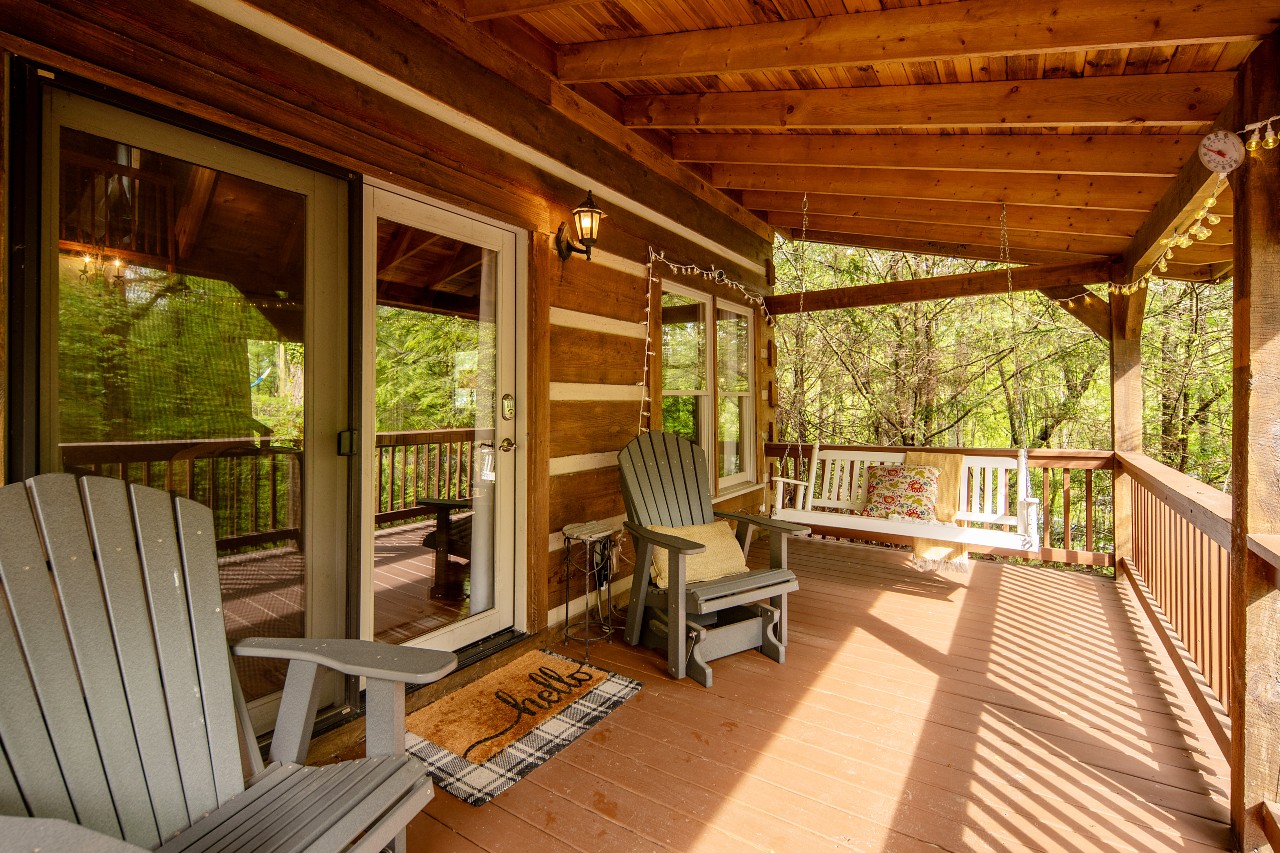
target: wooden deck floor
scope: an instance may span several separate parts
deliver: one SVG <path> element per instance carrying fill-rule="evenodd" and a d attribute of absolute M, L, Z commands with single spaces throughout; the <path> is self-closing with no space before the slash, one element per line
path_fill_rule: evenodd
<path fill-rule="evenodd" d="M 666 678 L 658 654 L 615 642 L 592 646 L 592 661 L 645 682 L 643 690 L 584 737 L 485 807 L 472 808 L 441 791 L 409 828 L 412 851 L 915 851 L 919 850 L 1208 851 L 1228 848 L 1226 767 L 1124 590 L 1109 580 L 1051 570 L 980 563 L 970 575 L 924 576 L 909 570 L 896 552 L 814 540 L 792 546 L 792 564 L 803 586 L 792 598 L 791 633 L 785 666 L 748 652 L 716 663 L 713 689 Z"/>

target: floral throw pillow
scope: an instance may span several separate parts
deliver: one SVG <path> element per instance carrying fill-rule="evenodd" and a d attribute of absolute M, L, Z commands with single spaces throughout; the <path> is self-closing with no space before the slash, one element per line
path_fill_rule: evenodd
<path fill-rule="evenodd" d="M 861 512 L 862 516 L 930 522 L 937 522 L 936 507 L 940 469 L 934 466 L 895 464 L 868 465 L 865 475 L 868 479 L 867 501 Z"/>

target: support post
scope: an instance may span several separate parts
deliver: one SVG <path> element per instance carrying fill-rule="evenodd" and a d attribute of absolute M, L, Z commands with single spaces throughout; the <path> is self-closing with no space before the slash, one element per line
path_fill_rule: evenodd
<path fill-rule="evenodd" d="M 1112 441 L 1114 450 L 1141 453 L 1143 449 L 1141 332 L 1147 291 L 1143 288 L 1130 295 L 1112 294 L 1110 301 L 1111 341 Z M 1117 466 L 1113 472 L 1113 492 L 1115 559 L 1133 559 L 1132 526 L 1132 479 Z"/>
<path fill-rule="evenodd" d="M 1231 178 L 1235 207 L 1235 257 L 1233 328 L 1233 433 L 1232 478 L 1233 501 L 1231 582 L 1229 590 L 1232 748 L 1231 753 L 1231 818 L 1242 850 L 1268 849 L 1262 822 L 1263 801 L 1280 798 L 1280 612 L 1280 594 L 1268 564 L 1249 552 L 1246 535 L 1280 533 L 1280 363 L 1280 219 L 1276 214 L 1276 195 L 1280 190 L 1280 155 L 1260 149 Z M 1236 95 L 1243 125 L 1280 113 L 1280 45 L 1274 35 L 1257 48 L 1238 75 Z"/>

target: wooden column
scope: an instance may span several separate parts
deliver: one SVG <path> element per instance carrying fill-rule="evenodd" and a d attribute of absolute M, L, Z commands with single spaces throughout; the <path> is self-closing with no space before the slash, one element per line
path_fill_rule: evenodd
<path fill-rule="evenodd" d="M 528 435 L 523 438 L 526 449 L 527 516 L 526 521 L 527 551 L 527 631 L 532 634 L 546 627 L 549 597 L 550 561 L 548 542 L 550 531 L 550 311 L 553 276 L 559 276 L 561 266 L 552 246 L 550 233 L 535 230 L 532 234 L 526 308 L 528 323 L 526 397 Z"/>
<path fill-rule="evenodd" d="M 1271 569 L 1247 549 L 1246 535 L 1280 533 L 1280 218 L 1275 207 L 1280 196 L 1280 151 L 1259 151 L 1231 176 L 1235 205 L 1235 261 L 1233 331 L 1233 489 L 1230 658 L 1232 670 L 1232 818 L 1244 851 L 1266 847 L 1260 817 L 1262 800 L 1279 798 L 1280 753 L 1280 598 Z M 1274 36 L 1257 48 L 1238 76 L 1236 98 L 1244 125 L 1280 113 L 1280 46 Z"/>
<path fill-rule="evenodd" d="M 1147 290 L 1141 289 L 1131 295 L 1113 294 L 1110 299 L 1111 345 L 1112 435 L 1113 449 L 1117 451 L 1143 452 L 1141 331 Z M 1114 474 L 1114 523 L 1115 557 L 1132 559 L 1132 485 L 1130 477 L 1118 468 Z"/>

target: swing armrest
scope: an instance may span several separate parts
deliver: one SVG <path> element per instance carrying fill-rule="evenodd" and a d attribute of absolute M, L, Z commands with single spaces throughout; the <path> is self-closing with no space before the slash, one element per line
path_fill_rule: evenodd
<path fill-rule="evenodd" d="M 805 493 L 808 487 L 807 481 L 801 481 L 794 479 L 782 477 L 772 477 L 772 483 L 776 484 L 781 483 L 795 485 L 796 489 L 792 509 L 803 509 L 805 501 Z M 774 511 L 784 509 L 783 504 L 784 489 L 775 488 L 774 497 Z"/>

